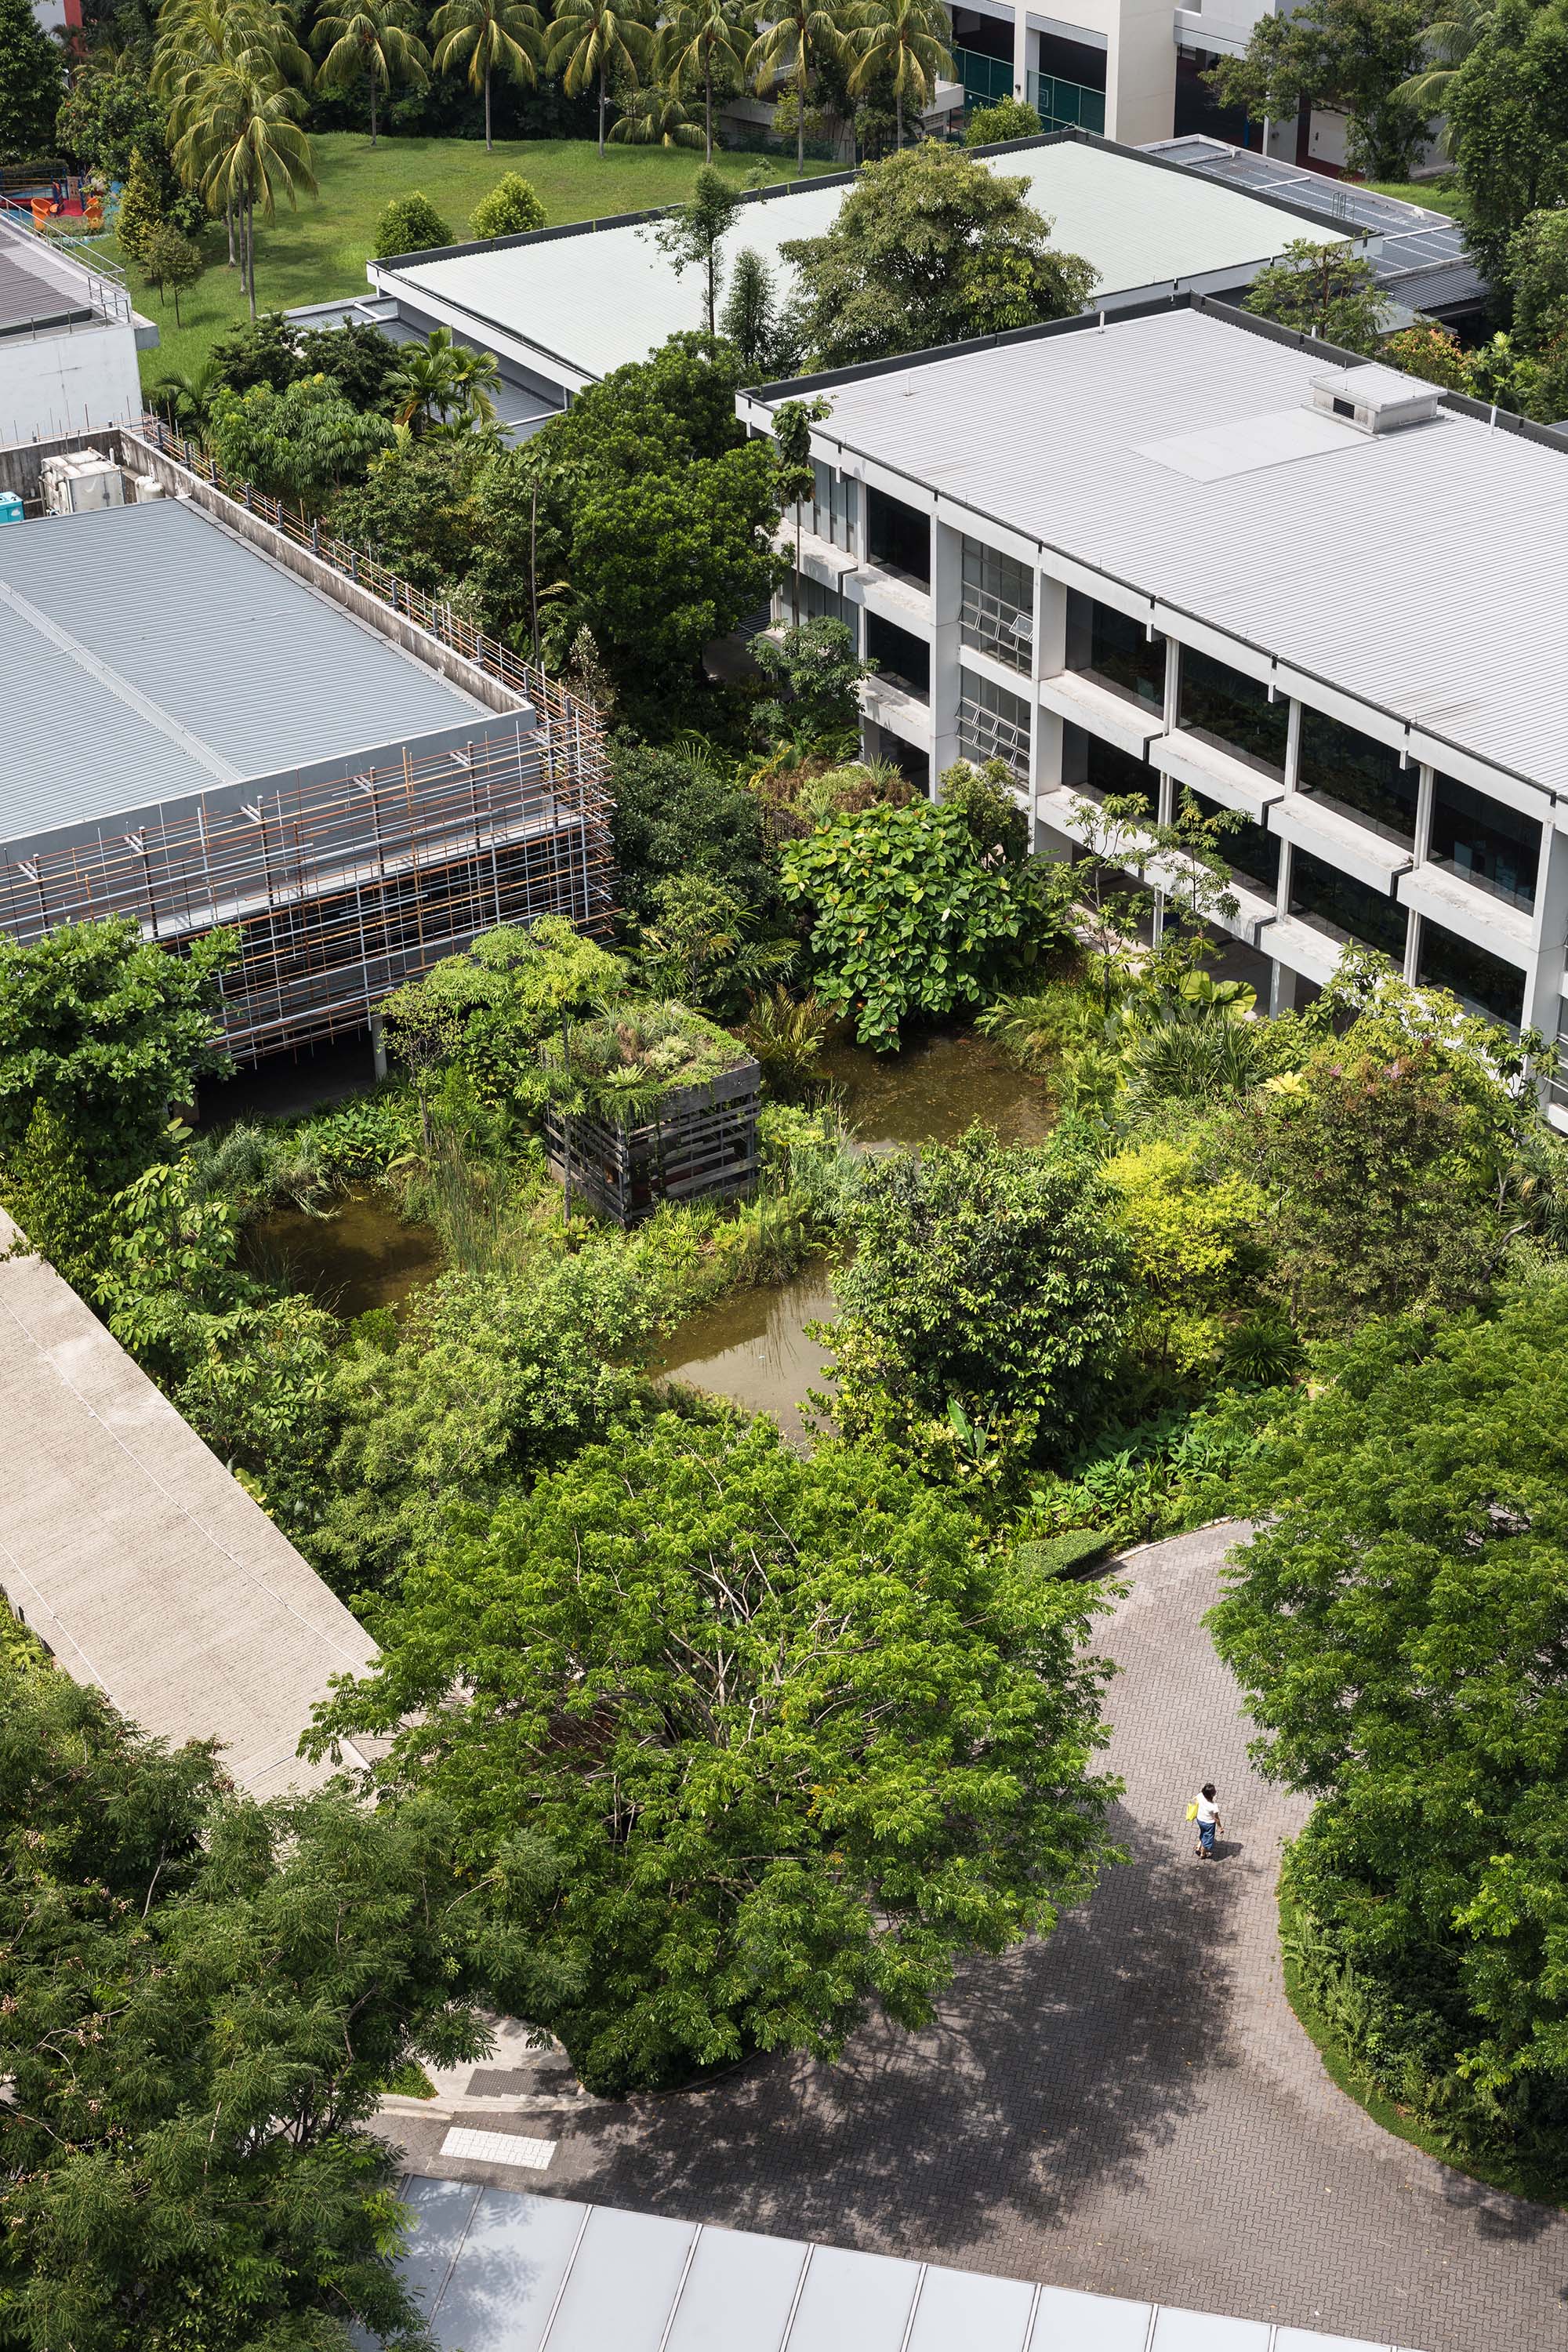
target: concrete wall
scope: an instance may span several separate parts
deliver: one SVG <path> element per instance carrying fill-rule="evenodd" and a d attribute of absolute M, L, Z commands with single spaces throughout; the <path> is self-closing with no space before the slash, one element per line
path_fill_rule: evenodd
<path fill-rule="evenodd" d="M 18 443 L 89 431 L 136 420 L 142 411 L 134 325 L 127 321 L 83 326 L 72 331 L 0 338 L 0 444 Z"/>
<path fill-rule="evenodd" d="M 100 1688 L 124 1715 L 173 1744 L 216 1738 L 234 1780 L 259 1799 L 307 1788 L 330 1777 L 331 1768 L 301 1764 L 297 1745 L 333 1675 L 363 1672 L 375 1655 L 370 1637 L 57 1272 L 37 1255 L 5 1254 L 26 1242 L 0 1212 L 0 1423 L 5 1427 L 5 1476 L 0 1479 L 0 1585 L 11 1605 L 75 1680 Z"/>

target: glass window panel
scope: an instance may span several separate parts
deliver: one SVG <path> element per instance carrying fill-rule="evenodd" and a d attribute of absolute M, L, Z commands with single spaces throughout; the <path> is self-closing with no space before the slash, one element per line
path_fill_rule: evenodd
<path fill-rule="evenodd" d="M 994 757 L 1005 760 L 1021 780 L 1028 778 L 1030 745 L 1030 715 L 1028 703 L 978 674 L 963 669 L 960 673 L 959 743 L 962 755 L 979 765 Z"/>
<path fill-rule="evenodd" d="M 1405 946 L 1407 924 L 1405 910 L 1391 898 L 1297 846 L 1291 859 L 1289 911 L 1329 936 L 1342 940 L 1352 940 L 1373 947 L 1402 966 Z"/>
<path fill-rule="evenodd" d="M 961 641 L 984 651 L 1026 676 L 1031 668 L 1033 636 L 1033 575 L 1026 565 L 967 537 L 963 541 Z"/>
<path fill-rule="evenodd" d="M 1429 852 L 1432 861 L 1456 872 L 1501 899 L 1529 911 L 1534 907 L 1542 828 L 1538 823 L 1440 772 L 1435 773 Z"/>
<path fill-rule="evenodd" d="M 1244 819 L 1240 825 L 1231 824 L 1216 840 L 1216 848 L 1237 878 L 1259 885 L 1271 898 L 1278 889 L 1280 839 L 1251 819 Z M 1210 796 L 1193 790 L 1191 796 L 1205 817 L 1234 814 Z"/>
<path fill-rule="evenodd" d="M 1283 780 L 1289 731 L 1289 701 L 1283 695 L 1271 703 L 1265 685 L 1187 646 L 1180 649 L 1179 726 L 1275 779 Z"/>
<path fill-rule="evenodd" d="M 1152 640 L 1142 624 L 1079 592 L 1068 591 L 1068 667 L 1091 677 L 1111 691 L 1158 717 L 1163 714 L 1165 692 L 1165 639 L 1157 634 Z"/>
<path fill-rule="evenodd" d="M 1121 797 L 1135 794 L 1142 798 L 1151 815 L 1159 805 L 1159 778 L 1149 763 L 1068 722 L 1063 729 L 1063 782 L 1071 789 L 1082 791 L 1090 799 L 1100 800 L 1110 794 Z"/>
<path fill-rule="evenodd" d="M 868 485 L 867 493 L 868 552 L 871 560 L 888 571 L 928 588 L 931 575 L 931 535 L 929 516 Z"/>
<path fill-rule="evenodd" d="M 928 644 L 875 613 L 866 613 L 866 658 L 876 663 L 880 676 L 921 700 L 929 699 L 931 655 Z"/>
<path fill-rule="evenodd" d="M 1421 982 L 1447 989 L 1469 1010 L 1517 1029 L 1522 1020 L 1523 978 L 1519 969 L 1427 919 L 1422 919 L 1417 972 Z"/>
<path fill-rule="evenodd" d="M 1401 767 L 1399 751 L 1303 705 L 1301 709 L 1299 783 L 1301 790 L 1383 836 L 1414 848 L 1419 776 L 1416 766 Z"/>

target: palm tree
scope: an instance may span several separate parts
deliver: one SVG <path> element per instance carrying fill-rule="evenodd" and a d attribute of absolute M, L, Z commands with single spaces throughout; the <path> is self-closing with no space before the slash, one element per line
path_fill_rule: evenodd
<path fill-rule="evenodd" d="M 241 268 L 252 320 L 257 317 L 254 217 L 258 196 L 268 221 L 275 217 L 277 194 L 284 193 L 293 206 L 300 188 L 317 193 L 309 140 L 296 120 L 304 101 L 274 68 L 264 68 L 258 59 L 248 56 L 237 62 L 211 67 L 182 100 L 187 124 L 177 140 L 172 155 L 186 184 L 198 188 L 210 209 L 232 206 L 239 232 Z"/>
<path fill-rule="evenodd" d="M 421 88 L 428 79 L 429 55 L 415 32 L 420 18 L 409 0 L 344 0 L 341 12 L 319 17 L 312 37 L 324 53 L 317 76 L 321 89 L 352 87 L 363 74 L 368 79 L 370 89 L 370 134 L 373 149 L 377 142 L 377 94 L 399 79 Z"/>
<path fill-rule="evenodd" d="M 817 0 L 770 0 L 769 14 L 780 6 L 784 11 L 766 26 L 752 44 L 745 65 L 760 95 L 781 82 L 792 82 L 797 95 L 797 171 L 804 174 L 804 123 L 812 69 L 820 60 L 842 55 L 845 44 L 841 16 Z"/>
<path fill-rule="evenodd" d="M 438 41 L 432 60 L 436 70 L 445 75 L 466 62 L 470 88 L 483 89 L 486 151 L 491 150 L 491 78 L 498 71 L 528 87 L 534 87 L 542 49 L 542 19 L 528 0 L 446 0 L 431 17 L 430 30 Z"/>
<path fill-rule="evenodd" d="M 850 93 L 858 97 L 884 71 L 891 78 L 897 117 L 897 145 L 902 149 L 905 99 L 912 100 L 919 114 L 929 106 L 939 74 L 953 74 L 947 15 L 938 0 L 860 0 L 850 13 L 852 25 L 847 45 L 857 60 L 847 83 Z"/>
<path fill-rule="evenodd" d="M 613 0 L 558 0 L 546 61 L 548 72 L 560 74 L 567 95 L 574 97 L 596 81 L 598 95 L 598 150 L 602 158 L 605 148 L 605 115 L 610 75 L 624 76 L 633 89 L 638 86 L 654 53 L 655 36 L 650 17 L 653 0 L 627 0 L 620 6 Z"/>
<path fill-rule="evenodd" d="M 703 145 L 703 132 L 689 119 L 685 104 L 675 90 L 657 85 L 629 93 L 624 112 L 607 133 L 610 142 L 692 148 Z"/>
<path fill-rule="evenodd" d="M 209 356 L 193 370 L 167 369 L 147 386 L 152 405 L 167 417 L 171 425 L 200 440 L 204 438 L 214 394 L 218 387 L 217 374 Z"/>
<path fill-rule="evenodd" d="M 1391 94 L 1394 100 L 1405 103 L 1430 117 L 1443 113 L 1453 79 L 1489 27 L 1495 13 L 1495 0 L 1442 0 L 1442 13 L 1426 26 L 1420 39 L 1427 62 L 1424 69 L 1397 87 Z"/>
<path fill-rule="evenodd" d="M 756 8 L 745 0 L 676 0 L 661 29 L 660 50 L 665 75 L 676 89 L 689 76 L 701 80 L 704 95 L 705 162 L 712 163 L 712 93 L 714 71 L 728 68 L 738 78 L 743 77 L 755 31 Z"/>
<path fill-rule="evenodd" d="M 449 330 L 437 326 L 423 341 L 405 346 L 398 369 L 386 384 L 393 423 L 417 439 L 425 434 L 466 433 L 493 424 L 497 411 L 492 393 L 500 381 L 499 364 L 492 354 L 456 343 Z"/>
<path fill-rule="evenodd" d="M 274 74 L 307 90 L 313 71 L 309 55 L 300 45 L 289 0 L 167 0 L 158 18 L 158 32 L 149 79 L 151 88 L 169 107 L 170 132 L 174 140 L 201 116 L 205 106 L 205 87 L 214 68 L 251 63 L 263 79 Z M 233 198 L 225 206 L 228 267 L 236 266 L 237 257 Z"/>

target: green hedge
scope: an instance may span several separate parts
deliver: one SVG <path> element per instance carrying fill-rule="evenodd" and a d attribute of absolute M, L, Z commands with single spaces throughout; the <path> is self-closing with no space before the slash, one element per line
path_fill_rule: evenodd
<path fill-rule="evenodd" d="M 1111 1548 L 1111 1534 L 1105 1528 L 1079 1528 L 1044 1539 L 1028 1542 L 1020 1547 L 1016 1557 L 1021 1564 L 1036 1569 L 1040 1574 L 1056 1577 L 1082 1572 L 1101 1561 Z"/>

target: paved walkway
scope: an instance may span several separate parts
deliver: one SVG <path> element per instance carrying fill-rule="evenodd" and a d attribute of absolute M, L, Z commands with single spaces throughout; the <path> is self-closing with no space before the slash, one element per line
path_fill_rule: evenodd
<path fill-rule="evenodd" d="M 1130 1591 L 1108 1627 L 1106 1645 L 1122 1671 L 1111 1692 L 1112 1765 L 1128 1784 L 1118 1832 L 1132 1856 L 1047 1944 L 967 1969 L 935 2027 L 913 2037 L 869 2027 L 835 2069 L 802 2061 L 757 2063 L 694 2095 L 620 2105 L 583 2099 L 559 2058 L 506 2049 L 478 2074 L 443 2084 L 442 2112 L 387 2118 L 419 2170 L 585 2195 L 600 2201 L 1280 2322 L 1432 2352 L 1487 2352 L 1560 2345 L 1568 2327 L 1568 2217 L 1479 2187 L 1388 2137 L 1332 2086 L 1284 2002 L 1272 1904 L 1279 1852 L 1302 1810 L 1250 1773 L 1235 1690 L 1202 1631 L 1227 1538 L 1217 1530 L 1150 1548 L 1129 1559 Z M 557 2141 L 545 2172 L 439 2158 L 448 2120 Z M 1196 1780 L 1215 1779 L 1227 1834 L 1215 1867 L 1194 1863 L 1183 1814 Z"/>

